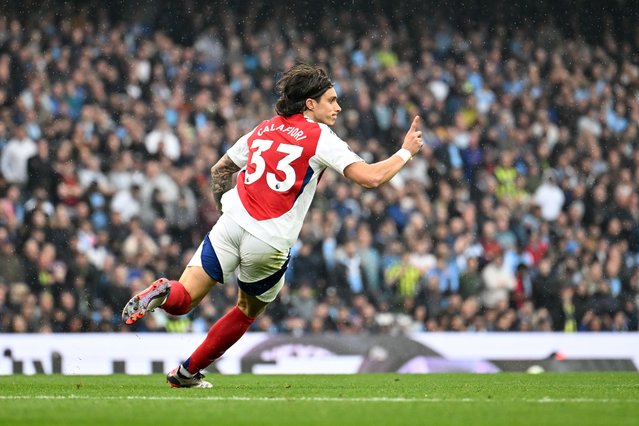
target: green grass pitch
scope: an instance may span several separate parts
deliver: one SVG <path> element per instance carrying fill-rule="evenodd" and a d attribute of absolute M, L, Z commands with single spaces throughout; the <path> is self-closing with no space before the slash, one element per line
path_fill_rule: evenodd
<path fill-rule="evenodd" d="M 207 375 L 214 384 L 213 389 L 171 389 L 161 375 L 64 376 L 58 375 L 0 376 L 0 425 L 154 425 L 279 425 L 536 425 L 639 425 L 639 373 L 549 373 L 534 375 L 515 373 L 486 374 L 439 374 L 417 375 L 384 374 L 336 375 Z"/>

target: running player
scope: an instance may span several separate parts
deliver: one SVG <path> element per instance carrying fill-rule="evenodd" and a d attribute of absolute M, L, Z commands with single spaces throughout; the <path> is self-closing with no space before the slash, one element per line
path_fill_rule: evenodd
<path fill-rule="evenodd" d="M 330 129 L 341 110 L 333 84 L 323 69 L 300 63 L 287 71 L 277 83 L 279 98 L 276 105 L 276 116 L 259 124 L 254 130 L 240 138 L 211 169 L 211 186 L 221 217 L 204 239 L 178 281 L 160 278 L 129 301 L 124 308 L 121 318 L 130 325 L 158 307 L 173 315 L 184 315 L 194 308 L 217 283 L 224 283 L 238 269 L 239 295 L 237 305 L 212 326 L 204 340 L 188 359 L 169 373 L 166 380 L 174 387 L 211 387 L 200 372 L 217 359 L 242 336 L 267 305 L 275 299 L 284 282 L 284 274 L 288 265 L 290 248 L 296 241 L 322 173 L 327 167 L 335 170 L 350 180 L 366 188 L 374 188 L 390 180 L 423 145 L 419 117 L 415 117 L 400 149 L 387 159 L 369 165 Z M 239 171 L 235 187 L 231 177 Z"/>

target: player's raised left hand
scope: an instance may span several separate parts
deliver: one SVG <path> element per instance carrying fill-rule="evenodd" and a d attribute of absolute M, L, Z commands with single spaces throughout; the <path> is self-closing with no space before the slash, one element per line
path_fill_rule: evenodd
<path fill-rule="evenodd" d="M 408 150 L 413 156 L 417 154 L 423 145 L 421 126 L 421 120 L 420 116 L 415 116 L 412 122 L 411 126 L 404 137 L 404 141 L 401 147 Z"/>

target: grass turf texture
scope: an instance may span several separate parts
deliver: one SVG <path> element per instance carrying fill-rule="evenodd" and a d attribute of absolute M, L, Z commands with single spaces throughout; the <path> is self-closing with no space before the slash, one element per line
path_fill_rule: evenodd
<path fill-rule="evenodd" d="M 58 375 L 0 376 L 0 425 L 117 425 L 121 424 L 180 425 L 437 425 L 617 425 L 636 425 L 639 418 L 639 373 L 549 373 L 537 375 L 513 373 L 487 375 L 460 374 L 403 375 L 395 374 L 328 375 L 207 375 L 214 384 L 214 389 L 171 389 L 160 375 L 138 376 L 119 375 L 105 376 L 64 376 Z"/>

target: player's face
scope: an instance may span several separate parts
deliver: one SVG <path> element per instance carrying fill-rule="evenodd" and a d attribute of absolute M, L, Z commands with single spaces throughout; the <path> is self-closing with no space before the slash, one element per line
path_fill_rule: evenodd
<path fill-rule="evenodd" d="M 337 95 L 334 88 L 330 88 L 320 97 L 319 101 L 312 100 L 312 118 L 317 122 L 323 123 L 330 126 L 334 125 L 338 114 L 342 111 L 337 101 Z"/>

